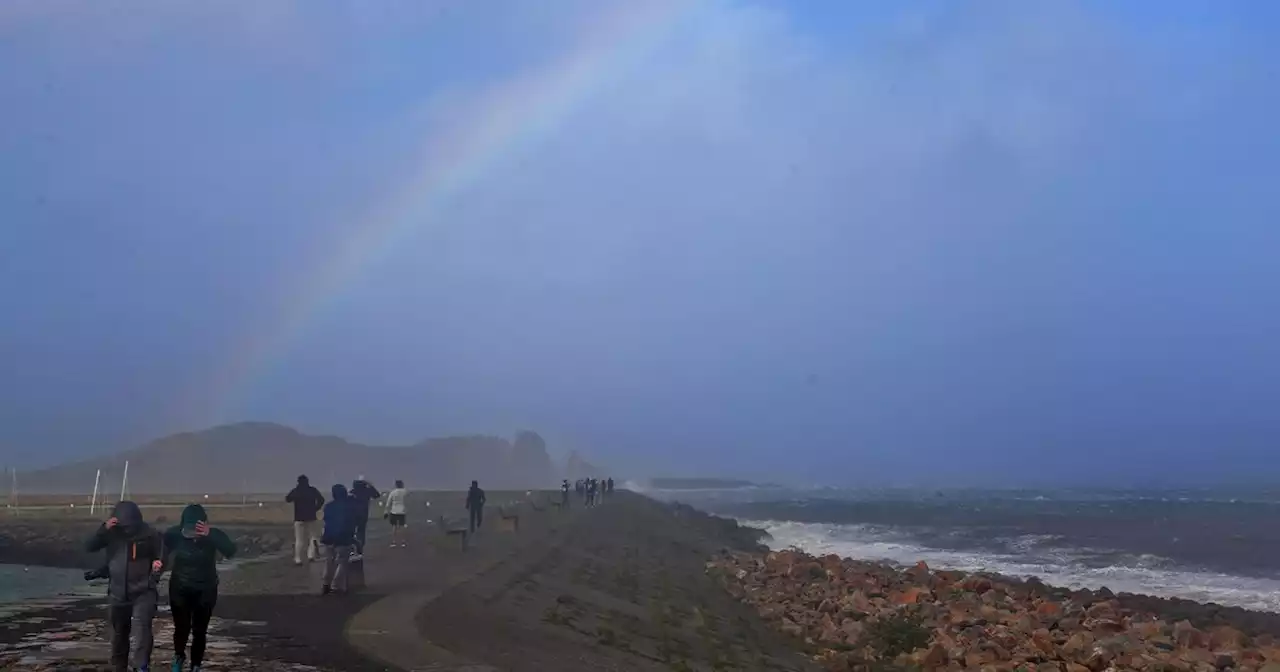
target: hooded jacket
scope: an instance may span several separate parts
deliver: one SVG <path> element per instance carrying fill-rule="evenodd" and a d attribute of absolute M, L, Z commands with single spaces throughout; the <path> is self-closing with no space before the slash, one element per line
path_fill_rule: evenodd
<path fill-rule="evenodd" d="M 469 489 L 466 500 L 466 508 L 473 510 L 481 508 L 485 505 L 486 501 L 485 492 L 477 485 L 473 484 Z"/>
<path fill-rule="evenodd" d="M 378 490 L 367 481 L 362 479 L 358 479 L 353 482 L 353 485 L 349 495 L 352 500 L 354 512 L 357 517 L 367 520 L 370 502 L 377 500 L 381 495 Z"/>
<path fill-rule="evenodd" d="M 218 553 L 228 558 L 233 557 L 236 551 L 235 543 L 220 529 L 211 527 L 206 537 L 188 537 L 183 533 L 183 529 L 193 529 L 197 522 L 208 522 L 207 514 L 200 504 L 190 504 L 183 510 L 180 524 L 169 528 L 164 534 L 164 543 L 166 555 L 166 567 L 170 572 L 170 590 L 208 591 L 216 589 L 219 581 L 216 566 Z"/>
<path fill-rule="evenodd" d="M 354 544 L 355 538 L 356 518 L 353 501 L 349 498 L 346 488 L 341 484 L 335 484 L 332 488 L 332 500 L 324 506 L 324 529 L 320 543 L 327 545 L 343 546 Z"/>
<path fill-rule="evenodd" d="M 294 522 L 309 522 L 317 520 L 317 514 L 325 504 L 325 500 L 319 490 L 310 484 L 306 475 L 298 476 L 296 487 L 289 492 L 286 497 L 286 502 L 294 504 Z"/>
<path fill-rule="evenodd" d="M 112 516 L 118 520 L 116 526 L 109 530 L 104 523 L 87 542 L 86 549 L 90 553 L 106 550 L 106 565 L 109 569 L 108 597 L 112 605 L 126 605 L 156 589 L 157 578 L 152 572 L 152 561 L 164 559 L 163 542 L 161 535 L 143 521 L 141 512 L 137 504 L 131 501 L 121 501 L 115 505 Z"/>

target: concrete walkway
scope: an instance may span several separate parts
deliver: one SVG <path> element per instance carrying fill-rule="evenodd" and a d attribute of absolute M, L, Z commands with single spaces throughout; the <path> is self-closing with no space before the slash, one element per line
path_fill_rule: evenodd
<path fill-rule="evenodd" d="M 473 662 L 450 652 L 422 637 L 417 626 L 417 615 L 448 590 L 495 571 L 514 571 L 537 562 L 558 544 L 566 529 L 584 515 L 581 506 L 564 512 L 549 506 L 538 512 L 527 503 L 513 508 L 520 514 L 520 531 L 501 531 L 497 505 L 487 506 L 484 528 L 470 538 L 468 549 L 463 551 L 456 536 L 447 536 L 437 524 L 415 524 L 411 515 L 407 548 L 389 548 L 386 534 L 380 533 L 366 547 L 366 590 L 387 595 L 349 619 L 345 637 L 361 654 L 396 669 L 410 671 L 488 672 L 498 668 Z M 432 506 L 433 510 L 460 521 L 463 512 L 455 506 Z M 546 502 L 547 494 L 533 493 L 533 502 Z"/>

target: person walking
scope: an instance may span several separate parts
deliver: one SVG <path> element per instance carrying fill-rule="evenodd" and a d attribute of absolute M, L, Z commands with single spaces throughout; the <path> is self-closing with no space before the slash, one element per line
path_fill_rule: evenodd
<path fill-rule="evenodd" d="M 561 486 L 562 496 L 562 508 L 566 509 L 570 508 L 570 495 L 569 493 L 570 487 L 568 479 L 564 479 Z"/>
<path fill-rule="evenodd" d="M 366 538 L 370 505 L 381 497 L 381 493 L 364 478 L 361 474 L 353 483 L 350 495 L 355 514 L 354 522 L 355 526 L 355 554 L 351 561 L 357 561 L 362 559 Z"/>
<path fill-rule="evenodd" d="M 310 484 L 307 475 L 299 475 L 297 479 L 297 484 L 286 496 L 286 502 L 293 503 L 294 513 L 294 565 L 303 565 L 304 548 L 308 561 L 315 561 L 318 548 L 317 514 L 325 504 L 325 500 L 320 491 Z"/>
<path fill-rule="evenodd" d="M 326 595 L 336 591 L 342 593 L 346 593 L 348 567 L 355 542 L 355 522 L 356 514 L 353 504 L 344 485 L 336 484 L 332 486 L 332 500 L 324 506 L 323 515 L 324 530 L 320 541 L 326 548 L 326 559 L 323 579 L 322 594 Z"/>
<path fill-rule="evenodd" d="M 85 545 L 89 553 L 105 550 L 108 573 L 109 622 L 112 630 L 112 646 L 111 661 L 113 672 L 128 672 L 131 656 L 135 671 L 149 672 L 153 643 L 152 622 L 157 609 L 157 589 L 158 577 L 163 568 L 163 540 L 160 534 L 144 522 L 140 508 L 133 501 L 121 501 L 115 505 L 112 515 L 98 529 Z M 133 647 L 129 646 L 133 634 Z"/>
<path fill-rule="evenodd" d="M 173 642 L 175 655 L 170 672 L 183 672 L 188 636 L 191 640 L 190 655 L 191 672 L 201 672 L 206 645 L 208 626 L 217 601 L 219 580 L 216 566 L 218 555 L 228 558 L 235 556 L 236 545 L 222 530 L 209 526 L 206 510 L 200 504 L 190 504 L 182 511 L 180 525 L 171 527 L 164 533 L 165 567 L 170 573 L 169 586 L 169 598 L 174 627 Z"/>
<path fill-rule="evenodd" d="M 388 493 L 386 502 L 387 516 L 391 526 L 391 547 L 407 547 L 405 530 L 407 509 L 406 505 L 407 491 L 402 480 L 396 480 L 394 489 Z"/>
<path fill-rule="evenodd" d="M 483 510 L 486 500 L 485 493 L 478 485 L 478 481 L 473 480 L 467 495 L 466 502 L 466 507 L 469 511 L 470 531 L 473 533 L 482 526 L 483 520 Z"/>

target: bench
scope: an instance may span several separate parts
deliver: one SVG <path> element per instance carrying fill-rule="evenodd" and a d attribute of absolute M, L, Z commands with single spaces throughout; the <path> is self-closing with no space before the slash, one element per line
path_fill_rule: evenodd
<path fill-rule="evenodd" d="M 461 551 L 467 551 L 469 544 L 469 537 L 470 533 L 469 524 L 450 520 L 442 515 L 437 518 L 437 523 L 444 532 L 446 537 L 453 536 L 459 537 Z"/>

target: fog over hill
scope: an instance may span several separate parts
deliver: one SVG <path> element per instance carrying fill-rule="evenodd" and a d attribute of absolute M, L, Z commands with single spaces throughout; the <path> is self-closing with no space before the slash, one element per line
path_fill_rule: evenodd
<path fill-rule="evenodd" d="M 164 437 L 128 451 L 17 475 L 23 492 L 76 493 L 90 492 L 98 469 L 107 492 L 119 491 L 125 461 L 129 460 L 129 489 L 130 493 L 273 492 L 290 488 L 299 474 L 307 474 L 315 485 L 325 488 L 335 482 L 347 482 L 364 474 L 377 486 L 386 488 L 398 477 L 411 487 L 463 489 L 475 478 L 488 488 L 528 488 L 551 487 L 567 474 L 596 469 L 574 453 L 564 467 L 552 463 L 543 438 L 533 431 L 521 431 L 512 439 L 483 435 L 430 438 L 409 446 L 369 446 L 334 436 L 310 436 L 280 424 L 253 422 L 219 426 L 199 432 L 185 432 Z"/>

